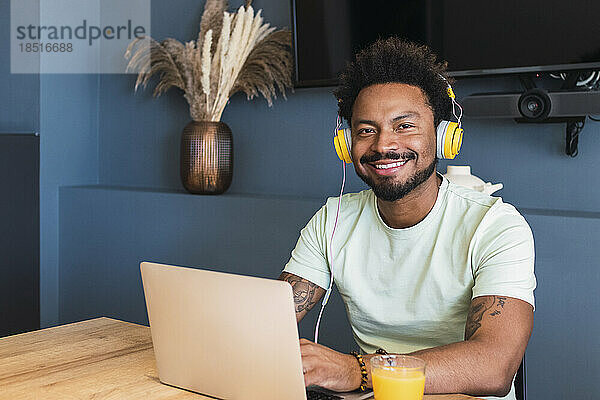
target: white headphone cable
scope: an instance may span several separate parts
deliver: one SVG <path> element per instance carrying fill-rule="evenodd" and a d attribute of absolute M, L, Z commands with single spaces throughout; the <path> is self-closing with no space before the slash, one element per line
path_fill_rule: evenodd
<path fill-rule="evenodd" d="M 457 119 L 458 123 L 458 127 L 460 130 L 462 123 L 463 109 L 459 103 L 453 98 L 452 101 L 452 111 L 455 118 Z M 460 111 L 459 115 L 457 116 L 455 112 L 455 105 L 457 106 Z"/>
<path fill-rule="evenodd" d="M 337 226 L 341 203 L 341 199 L 342 197 L 346 179 L 346 173 L 345 162 L 343 161 L 340 163 L 342 164 L 343 178 L 339 197 L 334 225 L 331 236 L 329 245 L 330 265 L 330 279 L 329 286 L 324 296 L 320 310 L 317 320 L 315 328 L 314 343 L 318 343 L 318 339 L 319 329 L 321 319 L 325 306 L 329 299 L 331 293 L 334 280 L 333 277 L 333 260 L 332 245 L 335 232 Z M 339 116 L 338 118 L 338 130 L 340 125 Z"/>

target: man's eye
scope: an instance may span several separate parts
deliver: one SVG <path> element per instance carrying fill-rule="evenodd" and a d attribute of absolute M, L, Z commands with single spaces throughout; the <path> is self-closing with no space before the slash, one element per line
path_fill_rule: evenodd
<path fill-rule="evenodd" d="M 363 128 L 358 131 L 358 134 L 362 134 L 362 135 L 366 134 L 370 134 L 374 133 L 374 129 L 370 128 Z"/>
<path fill-rule="evenodd" d="M 408 123 L 398 124 L 397 130 L 404 130 L 409 129 L 414 127 L 414 125 Z"/>

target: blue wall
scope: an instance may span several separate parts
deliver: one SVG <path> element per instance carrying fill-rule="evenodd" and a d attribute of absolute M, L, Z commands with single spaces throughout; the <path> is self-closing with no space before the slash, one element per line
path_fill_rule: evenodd
<path fill-rule="evenodd" d="M 596 399 L 600 397 L 600 349 L 597 336 L 600 323 L 597 315 L 600 305 L 597 286 L 600 280 L 598 249 L 599 244 L 600 218 L 598 214 L 583 217 L 538 215 L 524 214 L 532 227 L 536 243 L 536 274 L 538 281 L 533 335 L 527 350 L 527 376 L 530 399 Z"/>
<path fill-rule="evenodd" d="M 59 186 L 88 183 L 98 183 L 98 79 L 96 75 L 61 75 L 43 74 L 40 79 L 40 310 L 42 326 L 55 325 L 58 321 L 59 249 L 59 237 L 58 194 Z"/>
<path fill-rule="evenodd" d="M 40 123 L 39 119 L 40 109 L 40 75 L 28 74 L 11 74 L 10 61 L 10 0 L 0 0 L 0 115 L 0 132 L 7 133 L 30 133 L 39 131 Z"/>
<path fill-rule="evenodd" d="M 321 205 L 321 200 L 271 196 L 256 196 L 227 194 L 222 196 L 194 196 L 177 192 L 95 186 L 63 187 L 60 191 L 60 250 L 61 257 L 60 322 L 76 321 L 102 315 L 144 324 L 148 323 L 144 302 L 139 266 L 141 261 L 150 261 L 187 266 L 197 266 L 227 272 L 241 272 L 247 275 L 266 277 L 278 277 L 296 241 L 300 230 Z M 334 295 L 325 312 L 320 342 L 345 351 L 356 349 L 340 298 Z M 312 337 L 317 313 L 313 313 L 303 320 L 299 330 L 302 337 Z"/>
<path fill-rule="evenodd" d="M 41 131 L 41 309 L 43 326 L 104 314 L 145 323 L 137 262 L 145 258 L 182 265 L 210 265 L 220 269 L 264 276 L 277 276 L 304 222 L 326 197 L 337 194 L 342 175 L 330 142 L 336 107 L 330 88 L 297 90 L 268 108 L 262 98 L 249 102 L 241 95 L 235 95 L 222 118 L 233 129 L 235 146 L 234 179 L 230 190 L 225 196 L 208 198 L 184 194 L 178 176 L 179 134 L 189 119 L 186 102 L 176 89 L 159 99 L 152 99 L 150 90 L 133 93 L 134 75 L 9 75 L 8 0 L 0 0 L 0 91 L 0 130 Z M 600 181 L 595 173 L 599 166 L 600 124 L 589 121 L 580 138 L 580 155 L 573 159 L 564 155 L 564 125 L 520 125 L 508 120 L 466 120 L 467 131 L 461 155 L 453 164 L 471 164 L 475 174 L 487 180 L 504 182 L 506 188 L 497 194 L 521 209 L 530 223 L 536 237 L 538 290 L 535 327 L 528 351 L 528 381 L 530 398 L 560 399 L 569 397 L 588 399 L 600 397 L 600 356 L 594 334 L 600 327 L 594 313 L 600 306 L 600 299 L 595 295 L 600 278 L 597 271 L 600 221 Z M 178 0 L 152 3 L 152 31 L 155 38 L 173 37 L 184 40 L 195 36 L 203 2 Z M 341 304 L 338 297 L 327 309 L 322 341 L 345 351 L 352 346 Z M 518 88 L 518 81 L 512 78 L 463 79 L 454 86 L 459 98 L 470 93 Z M 289 1 L 257 0 L 254 4 L 274 26 L 289 26 Z M 226 245 L 209 245 L 213 232 L 233 232 Z M 349 167 L 348 192 L 364 188 Z M 314 315 L 300 326 L 302 335 L 311 338 Z M 243 1 L 231 1 L 235 8 Z"/>
<path fill-rule="evenodd" d="M 58 275 L 59 271 L 58 232 L 58 188 L 64 185 L 88 183 L 98 183 L 98 99 L 99 83 L 97 75 L 10 74 L 10 0 L 0 0 L 0 133 L 40 133 L 40 304 L 41 326 L 58 324 Z"/>

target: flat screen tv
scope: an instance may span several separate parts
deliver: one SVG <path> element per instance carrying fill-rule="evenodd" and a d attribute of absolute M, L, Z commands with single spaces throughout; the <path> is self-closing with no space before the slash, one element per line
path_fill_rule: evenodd
<path fill-rule="evenodd" d="M 600 69 L 600 0 L 365 0 L 292 0 L 293 37 L 295 56 L 295 81 L 297 86 L 335 86 L 338 73 L 357 50 L 378 39 L 395 35 L 428 45 L 444 60 L 448 61 L 448 71 L 454 77 L 551 71 L 588 70 Z"/>

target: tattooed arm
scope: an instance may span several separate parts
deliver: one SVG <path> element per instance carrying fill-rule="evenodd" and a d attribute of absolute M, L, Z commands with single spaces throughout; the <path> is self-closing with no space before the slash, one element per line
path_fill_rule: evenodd
<path fill-rule="evenodd" d="M 505 396 L 510 389 L 513 377 L 519 366 L 533 327 L 533 309 L 531 305 L 519 299 L 501 296 L 483 296 L 472 299 L 466 323 L 464 341 L 419 351 L 412 354 L 425 360 L 427 364 L 426 393 L 462 393 L 482 396 L 486 395 Z"/>
<path fill-rule="evenodd" d="M 279 280 L 286 281 L 292 286 L 297 323 L 318 303 L 325 293 L 325 290 L 319 286 L 307 280 L 290 273 L 284 272 L 280 275 Z"/>
<path fill-rule="evenodd" d="M 465 340 L 419 351 L 410 354 L 426 360 L 426 379 L 425 392 L 430 394 L 441 393 L 461 393 L 479 396 L 505 396 L 510 390 L 513 378 L 523 356 L 533 325 L 533 307 L 522 300 L 501 296 L 481 296 L 472 300 L 465 328 Z M 308 370 L 304 380 L 308 384 L 316 384 L 329 389 L 345 391 L 356 389 L 360 383 L 360 372 L 353 357 L 339 353 L 303 339 L 301 345 L 304 368 Z M 368 374 L 367 386 L 372 386 L 370 370 L 370 360 L 375 354 L 362 355 Z M 294 282 L 300 282 L 296 276 L 290 274 Z"/>

